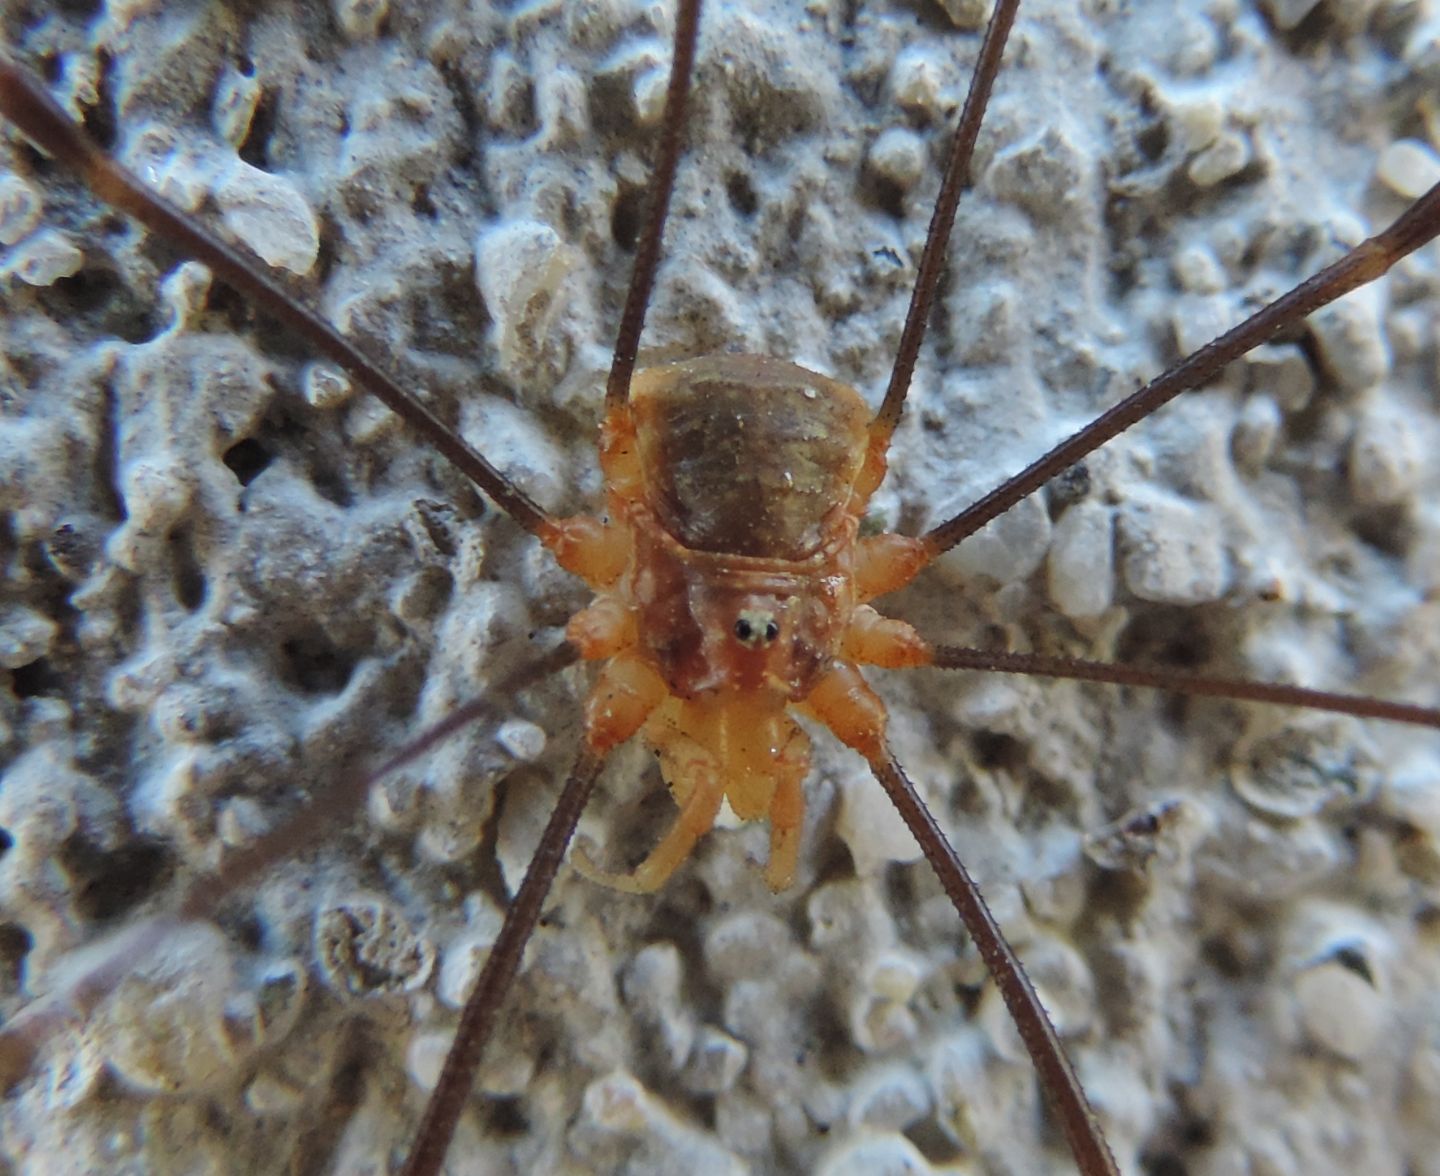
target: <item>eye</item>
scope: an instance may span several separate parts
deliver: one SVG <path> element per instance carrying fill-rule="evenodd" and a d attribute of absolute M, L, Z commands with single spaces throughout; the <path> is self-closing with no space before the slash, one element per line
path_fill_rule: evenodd
<path fill-rule="evenodd" d="M 775 614 L 767 608 L 746 608 L 738 611 L 732 630 L 734 638 L 743 645 L 752 649 L 773 644 L 780 635 L 780 626 Z"/>

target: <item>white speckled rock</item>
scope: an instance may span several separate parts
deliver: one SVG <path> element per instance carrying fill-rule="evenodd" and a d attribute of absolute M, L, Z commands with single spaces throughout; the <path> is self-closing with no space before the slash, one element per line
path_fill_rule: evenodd
<path fill-rule="evenodd" d="M 17 175 L 11 174 L 0 178 L 0 244 L 10 247 L 27 236 L 38 226 L 42 212 L 41 198 L 35 187 Z"/>
<path fill-rule="evenodd" d="M 66 234 L 51 230 L 41 230 L 31 235 L 9 252 L 3 270 L 3 276 L 20 280 L 34 287 L 48 287 L 62 279 L 74 276 L 84 264 L 84 253 Z"/>
<path fill-rule="evenodd" d="M 222 211 L 222 220 L 229 232 L 270 265 L 302 275 L 308 273 L 315 263 L 319 247 L 318 227 L 314 215 L 301 193 L 284 177 L 266 173 L 237 160 L 215 187 L 214 196 Z"/>
<path fill-rule="evenodd" d="M 1217 601 L 1226 588 L 1228 579 L 1222 535 L 1210 510 L 1167 498 L 1146 500 L 1134 499 L 1123 505 L 1119 516 L 1120 544 L 1123 554 L 1124 577 L 1129 590 L 1141 600 L 1188 605 Z"/>
<path fill-rule="evenodd" d="M 7 134 L 0 156 L 0 1019 L 55 991 L 82 945 L 141 926 L 216 863 L 551 646 L 585 595 L 542 551 L 343 376 Z M 1440 958 L 1430 928 L 1440 892 L 1440 747 L 1408 730 L 1084 686 L 933 673 L 877 674 L 899 752 L 1044 990 L 1125 1170 L 1436 1173 Z M 554 510 L 593 506 L 599 382 L 618 321 L 669 62 L 670 0 L 508 4 L 439 0 L 36 6 L 2 0 L 7 46 L 147 178 L 214 228 L 284 268 L 277 274 Z M 1433 4 L 1024 0 L 957 221 L 953 253 L 875 519 L 912 530 L 966 505 L 1202 340 L 1384 224 L 1432 170 L 1440 134 Z M 713 832 L 660 895 L 620 896 L 564 870 L 461 1122 L 457 1172 L 1071 1172 L 974 947 L 855 759 L 818 732 L 801 866 L 790 892 L 765 890 L 763 824 Z M 85 1024 L 60 1031 L 0 1107 L 0 1170 L 207 1173 L 392 1171 L 435 1080 L 458 1013 L 573 753 L 585 673 L 571 670 L 495 702 L 494 713 L 377 787 L 351 821 L 313 830 L 304 852 L 180 936 Z M 1117 442 L 884 605 L 934 638 L 1435 700 L 1440 653 L 1438 255 L 1433 247 L 1308 327 L 1297 328 Z M 943 133 L 964 95 L 981 2 L 714 0 L 705 17 L 695 111 L 643 348 L 668 356 L 738 348 L 797 358 L 880 396 L 939 178 Z M 604 862 L 638 861 L 672 818 L 648 755 L 626 751 L 611 765 L 583 825 Z"/>
<path fill-rule="evenodd" d="M 1055 525 L 1047 563 L 1049 593 L 1059 611 L 1070 618 L 1095 617 L 1109 608 L 1114 598 L 1114 541 L 1112 514 L 1098 503 L 1081 502 L 1066 510 Z"/>

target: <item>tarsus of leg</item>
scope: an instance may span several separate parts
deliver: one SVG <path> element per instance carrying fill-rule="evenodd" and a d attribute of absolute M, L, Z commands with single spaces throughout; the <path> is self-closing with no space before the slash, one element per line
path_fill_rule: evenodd
<path fill-rule="evenodd" d="M 108 155 L 61 108 L 33 75 L 0 53 L 0 113 L 38 146 L 78 172 L 96 195 L 130 215 L 180 253 L 203 263 L 222 281 L 253 302 L 282 327 L 290 329 L 391 409 L 527 531 L 540 535 L 552 520 L 525 492 L 362 353 L 319 314 L 298 302 L 258 265 L 169 203 Z"/>
<path fill-rule="evenodd" d="M 934 645 L 931 664 L 938 668 L 1007 673 L 1159 689 L 1175 693 L 1282 705 L 1440 729 L 1440 709 L 1355 695 L 1339 694 L 1283 684 L 1201 676 L 1170 670 L 1160 670 L 1077 659 L 1021 653 L 995 652 L 958 646 Z"/>
<path fill-rule="evenodd" d="M 463 1010 L 450 1051 L 421 1122 L 414 1147 L 403 1169 L 403 1176 L 437 1176 L 443 1163 L 484 1049 L 504 999 L 515 978 L 525 948 L 537 924 L 543 904 L 605 758 L 587 749 L 581 753 L 553 810 L 525 876 L 511 904 L 476 985 Z"/>
<path fill-rule="evenodd" d="M 137 960 L 150 958 L 180 922 L 172 916 L 162 916 L 137 922 L 86 952 L 92 958 L 66 975 L 54 989 L 29 1004 L 0 1028 L 0 1093 L 6 1093 L 29 1073 L 42 1046 L 69 1025 L 83 1025 L 92 1010 L 132 972 Z"/>
<path fill-rule="evenodd" d="M 1104 444 L 1180 394 L 1203 384 L 1224 366 L 1271 338 L 1276 332 L 1385 274 L 1394 264 L 1440 234 L 1440 187 L 1439 183 L 1408 208 L 1390 227 L 1355 247 L 1342 258 L 1272 302 L 1234 328 L 1194 352 L 969 507 L 927 532 L 922 539 L 932 556 L 948 550 Z"/>
<path fill-rule="evenodd" d="M 28 1073 L 41 1046 L 66 1024 L 82 1023 L 91 1010 L 131 972 L 135 960 L 149 956 L 180 923 L 211 917 L 222 903 L 273 865 L 315 845 L 321 828 L 351 816 L 364 803 L 372 787 L 475 721 L 497 714 L 520 691 L 576 661 L 575 650 L 563 643 L 536 661 L 524 665 L 495 684 L 485 697 L 467 702 L 400 749 L 376 769 L 334 781 L 308 804 L 255 842 L 228 857 L 218 870 L 190 883 L 174 912 L 144 920 L 89 949 L 94 961 L 73 970 L 55 988 L 34 1000 L 0 1028 L 0 1093 L 10 1088 Z"/>
<path fill-rule="evenodd" d="M 318 826 L 348 818 L 364 803 L 372 787 L 479 719 L 499 715 L 520 691 L 577 661 L 577 655 L 570 645 L 561 643 L 537 661 L 526 664 L 499 680 L 483 696 L 463 704 L 393 754 L 389 759 L 370 772 L 339 781 L 324 789 L 310 804 L 261 839 L 230 857 L 216 873 L 191 886 L 177 912 L 180 918 L 207 918 L 223 899 L 279 861 L 289 858 L 314 844 Z"/>

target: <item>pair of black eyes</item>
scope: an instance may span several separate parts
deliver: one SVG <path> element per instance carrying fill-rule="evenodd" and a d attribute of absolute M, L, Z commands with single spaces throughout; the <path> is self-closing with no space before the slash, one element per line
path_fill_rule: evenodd
<path fill-rule="evenodd" d="M 749 642 L 755 638 L 756 634 L 755 626 L 748 620 L 743 618 L 736 621 L 734 628 L 734 635 L 740 642 Z M 780 631 L 777 623 L 772 620 L 765 623 L 763 630 L 763 638 L 767 643 L 775 641 L 778 637 Z"/>

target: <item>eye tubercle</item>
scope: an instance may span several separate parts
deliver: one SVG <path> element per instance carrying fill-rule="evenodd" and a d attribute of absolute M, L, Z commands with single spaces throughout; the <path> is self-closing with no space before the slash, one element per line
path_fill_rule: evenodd
<path fill-rule="evenodd" d="M 765 609 L 745 609 L 740 611 L 732 629 L 735 640 L 752 649 L 773 644 L 780 636 L 780 626 L 774 614 Z"/>

